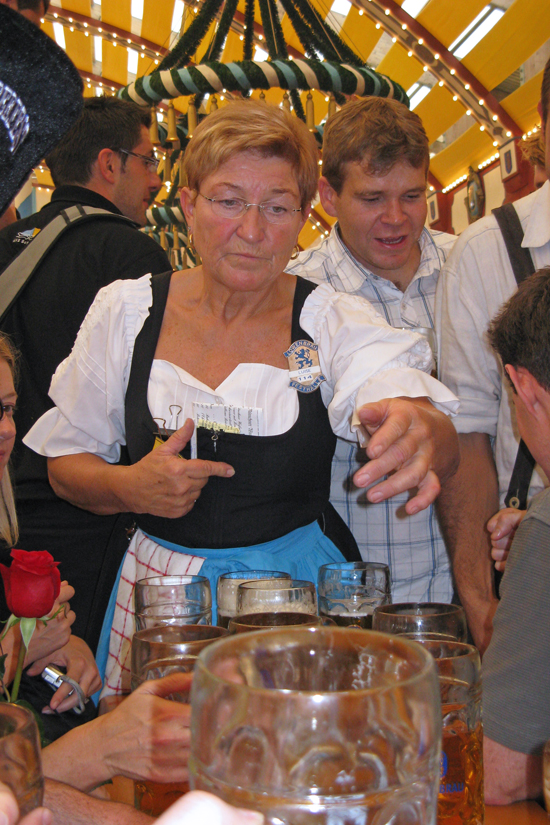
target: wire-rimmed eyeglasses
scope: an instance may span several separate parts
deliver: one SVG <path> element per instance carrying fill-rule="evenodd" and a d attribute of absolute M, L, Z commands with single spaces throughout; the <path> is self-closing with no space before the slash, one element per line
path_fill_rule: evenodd
<path fill-rule="evenodd" d="M 152 156 L 148 156 L 123 149 L 119 149 L 119 154 L 120 153 L 140 159 L 152 169 L 156 172 L 160 163 L 160 159 Z"/>
<path fill-rule="evenodd" d="M 243 216 L 251 206 L 257 207 L 260 213 L 270 223 L 279 225 L 289 223 L 292 219 L 293 213 L 302 212 L 300 208 L 291 208 L 279 202 L 271 201 L 258 204 L 251 203 L 247 203 L 245 199 L 236 197 L 230 198 L 213 198 L 199 194 L 210 203 L 214 214 L 224 218 L 237 219 Z"/>

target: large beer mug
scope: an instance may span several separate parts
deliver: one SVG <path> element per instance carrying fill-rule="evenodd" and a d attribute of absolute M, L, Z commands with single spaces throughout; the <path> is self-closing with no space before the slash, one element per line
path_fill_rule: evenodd
<path fill-rule="evenodd" d="M 383 605 L 375 608 L 373 616 L 373 629 L 383 632 L 400 635 L 405 634 L 412 638 L 420 638 L 429 634 L 434 640 L 467 642 L 467 627 L 464 609 L 457 605 L 441 603 L 399 603 L 390 605 Z"/>
<path fill-rule="evenodd" d="M 301 614 L 317 615 L 317 597 L 315 585 L 311 581 L 291 579 L 285 580 L 272 579 L 268 580 L 247 581 L 239 585 L 237 592 L 237 617 L 248 616 L 256 614 L 288 613 L 298 617 Z"/>
<path fill-rule="evenodd" d="M 222 627 L 228 627 L 230 620 L 237 614 L 237 592 L 239 585 L 245 582 L 255 580 L 263 580 L 267 579 L 280 581 L 292 579 L 289 573 L 281 571 L 253 570 L 240 570 L 225 573 L 218 578 L 217 585 L 217 624 Z"/>
<path fill-rule="evenodd" d="M 482 825 L 484 818 L 483 760 L 481 690 L 481 668 L 479 651 L 473 646 L 456 642 L 419 640 L 422 645 L 434 657 L 439 676 L 442 710 L 442 746 L 438 806 L 438 825 Z"/>
<path fill-rule="evenodd" d="M 240 616 L 236 616 L 230 620 L 228 629 L 230 633 L 235 633 L 252 632 L 267 629 L 273 629 L 285 627 L 315 627 L 327 624 L 335 624 L 331 620 L 325 620 L 319 616 L 306 613 L 286 612 L 266 612 L 262 613 L 254 613 Z"/>
<path fill-rule="evenodd" d="M 0 781 L 9 787 L 17 800 L 20 816 L 22 817 L 43 804 L 44 780 L 42 769 L 40 744 L 37 724 L 33 713 L 21 706 L 3 701 L 0 705 Z"/>
<path fill-rule="evenodd" d="M 337 625 L 361 627 L 365 629 L 371 629 L 373 612 L 377 606 L 391 603 L 391 581 L 389 567 L 382 563 L 359 561 L 355 562 L 342 562 L 325 564 L 319 568 L 318 577 L 319 615 L 332 619 Z"/>
<path fill-rule="evenodd" d="M 333 627 L 279 629 L 229 636 L 203 650 L 197 660 L 191 694 L 192 705 L 190 771 L 191 787 L 211 792 L 237 807 L 257 810 L 265 815 L 266 825 L 371 825 L 390 822 L 394 825 L 435 825 L 441 736 L 441 716 L 438 681 L 431 654 L 409 640 L 363 630 Z"/>
<path fill-rule="evenodd" d="M 132 640 L 131 657 L 131 686 L 133 691 L 144 681 L 161 678 L 176 672 L 192 673 L 198 655 L 203 648 L 227 634 L 227 629 L 206 625 L 159 626 L 135 632 Z M 134 804 L 137 809 L 151 816 L 159 816 L 183 794 L 189 790 L 189 783 L 164 783 L 140 780 L 134 780 Z M 189 704 L 189 689 L 180 693 L 170 695 L 169 699 Z"/>
<path fill-rule="evenodd" d="M 167 575 L 145 578 L 136 582 L 134 590 L 136 631 L 163 625 L 212 624 L 212 601 L 210 583 L 206 577 L 198 575 Z"/>

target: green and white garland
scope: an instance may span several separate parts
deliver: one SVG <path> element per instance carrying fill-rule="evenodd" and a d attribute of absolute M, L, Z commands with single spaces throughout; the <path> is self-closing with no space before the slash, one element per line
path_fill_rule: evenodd
<path fill-rule="evenodd" d="M 257 89 L 279 88 L 291 91 L 316 89 L 325 93 L 365 96 L 370 95 L 393 98 L 408 105 L 408 99 L 405 91 L 400 85 L 366 66 L 356 66 L 327 61 L 318 61 L 304 58 L 288 60 L 277 59 L 259 62 L 247 60 L 229 63 L 209 62 L 187 67 L 156 72 L 141 77 L 119 92 L 119 96 L 142 105 L 154 105 L 160 101 L 188 95 L 216 94 L 224 92 L 247 92 Z"/>

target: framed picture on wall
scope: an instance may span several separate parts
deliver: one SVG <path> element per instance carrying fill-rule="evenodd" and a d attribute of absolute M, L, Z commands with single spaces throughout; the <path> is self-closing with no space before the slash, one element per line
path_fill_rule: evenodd
<path fill-rule="evenodd" d="M 516 142 L 513 138 L 499 149 L 500 155 L 501 179 L 504 181 L 516 174 L 518 169 Z"/>
<path fill-rule="evenodd" d="M 428 223 L 431 225 L 439 221 L 440 217 L 439 212 L 439 208 L 437 196 L 437 193 L 433 193 L 427 200 L 428 210 Z"/>

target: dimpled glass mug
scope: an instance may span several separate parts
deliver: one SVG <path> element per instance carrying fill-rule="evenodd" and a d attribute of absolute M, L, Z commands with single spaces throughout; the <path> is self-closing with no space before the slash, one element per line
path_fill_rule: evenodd
<path fill-rule="evenodd" d="M 438 808 L 438 825 L 481 825 L 484 821 L 483 747 L 483 738 L 481 696 L 481 665 L 479 652 L 474 646 L 452 641 L 437 641 L 425 639 L 417 639 L 434 658 L 439 676 L 442 708 L 442 748 Z"/>
<path fill-rule="evenodd" d="M 192 787 L 214 793 L 232 805 L 261 811 L 270 825 L 435 825 L 440 756 L 441 718 L 438 680 L 430 653 L 408 640 L 363 630 L 334 627 L 276 629 L 226 637 L 203 650 L 197 660 L 191 695 L 192 706 L 190 771 Z"/>
<path fill-rule="evenodd" d="M 464 609 L 457 604 L 433 603 L 401 603 L 378 606 L 374 609 L 372 629 L 392 634 L 405 634 L 415 638 L 429 634 L 434 638 L 443 641 L 452 641 L 467 642 L 467 627 Z"/>
<path fill-rule="evenodd" d="M 185 625 L 205 624 L 212 625 L 212 601 L 210 584 L 207 578 L 199 575 L 167 575 L 145 578 L 136 582 L 134 591 L 136 631 L 166 625 L 180 626 Z"/>
<path fill-rule="evenodd" d="M 197 655 L 203 648 L 227 634 L 225 629 L 208 625 L 192 625 L 176 626 L 170 625 L 150 628 L 136 632 L 132 638 L 131 659 L 131 686 L 133 691 L 146 680 L 158 679 L 176 672 L 191 673 L 197 660 Z M 134 804 L 137 809 L 151 816 L 158 817 L 183 794 L 189 790 L 188 783 L 165 783 L 141 780 L 134 780 Z M 189 690 L 178 693 L 173 693 L 167 698 L 184 703 L 189 703 Z"/>

